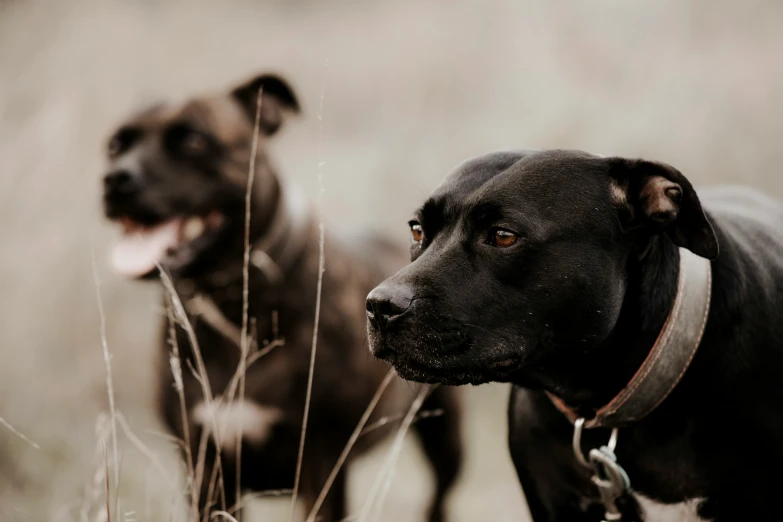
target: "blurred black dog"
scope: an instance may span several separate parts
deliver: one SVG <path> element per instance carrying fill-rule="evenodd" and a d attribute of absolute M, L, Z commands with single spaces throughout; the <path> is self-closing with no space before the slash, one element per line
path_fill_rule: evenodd
<path fill-rule="evenodd" d="M 225 93 L 189 100 L 183 104 L 154 106 L 123 123 L 108 142 L 109 172 L 104 178 L 105 215 L 125 228 L 113 252 L 113 265 L 119 273 L 140 279 L 156 275 L 158 264 L 170 273 L 189 315 L 216 401 L 212 408 L 205 399 L 204 387 L 187 367 L 199 368 L 191 343 L 182 327 L 176 327 L 176 341 L 181 354 L 191 452 L 195 460 L 209 430 L 213 428 L 203 472 L 195 463 L 194 472 L 201 480 L 201 508 L 226 509 L 234 504 L 237 490 L 236 441 L 242 435 L 240 487 L 255 490 L 293 488 L 313 332 L 319 261 L 318 231 L 307 205 L 280 181 L 267 156 L 266 142 L 283 124 L 286 114 L 299 112 L 298 102 L 288 83 L 273 75 L 261 75 Z M 300 491 L 309 513 L 346 442 L 388 369 L 367 354 L 363 300 L 370 288 L 405 263 L 399 250 L 372 237 L 350 245 L 328 234 L 318 346 L 311 409 Z M 434 469 L 437 485 L 429 520 L 442 521 L 444 497 L 457 476 L 461 461 L 459 408 L 455 390 L 440 386 L 430 395 L 422 408 L 443 412 L 414 425 Z M 245 402 L 229 402 L 228 396 L 239 396 L 234 378 L 239 363 L 243 314 L 243 265 L 246 193 L 259 89 L 262 93 L 254 189 L 251 200 L 249 294 L 249 312 L 254 348 L 246 374 Z M 418 388 L 395 377 L 370 422 L 385 416 L 398 416 L 408 409 Z M 185 434 L 180 403 L 168 364 L 161 378 L 161 410 L 171 428 L 182 438 Z M 321 520 L 337 520 L 345 517 L 345 473 L 340 473 L 319 515 Z M 360 453 L 388 432 L 388 427 L 360 437 L 354 453 Z M 216 440 L 220 440 L 222 475 L 214 470 Z M 169 325 L 163 331 L 165 353 L 169 353 Z"/>
<path fill-rule="evenodd" d="M 375 355 L 392 363 L 402 377 L 417 381 L 459 384 L 495 381 L 514 383 L 509 410 L 511 452 L 535 522 L 598 522 L 607 510 L 591 477 L 594 463 L 581 463 L 572 448 L 573 420 L 586 419 L 581 451 L 607 444 L 611 428 L 619 427 L 616 456 L 631 479 L 614 502 L 623 521 L 711 520 L 717 522 L 776 519 L 779 515 L 783 432 L 783 320 L 783 205 L 746 188 L 704 190 L 705 212 L 693 187 L 680 172 L 664 163 L 601 157 L 574 151 L 493 153 L 464 163 L 432 194 L 411 222 L 413 262 L 371 292 L 367 301 L 371 347 Z"/>

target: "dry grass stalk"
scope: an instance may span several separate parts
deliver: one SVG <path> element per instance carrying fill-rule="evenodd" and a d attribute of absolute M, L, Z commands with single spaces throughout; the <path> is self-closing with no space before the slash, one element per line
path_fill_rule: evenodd
<path fill-rule="evenodd" d="M 233 514 L 246 507 L 251 500 L 273 497 L 278 497 L 286 495 L 291 495 L 293 491 L 292 489 L 277 489 L 275 490 L 267 490 L 254 492 L 244 495 L 240 504 L 234 506 L 227 511 L 232 514 Z"/>
<path fill-rule="evenodd" d="M 24 441 L 31 446 L 36 449 L 40 449 L 40 446 L 34 442 L 29 438 L 15 428 L 2 417 L 0 417 L 0 425 L 4 426 L 7 429 L 13 434 Z"/>
<path fill-rule="evenodd" d="M 223 509 L 226 505 L 225 490 L 223 487 L 222 476 L 222 470 L 218 465 L 213 466 L 208 487 L 205 506 L 203 507 L 202 520 L 206 522 L 208 518 L 211 509 L 215 504 L 214 498 L 217 490 L 219 500 Z"/>
<path fill-rule="evenodd" d="M 145 433 L 159 438 L 169 442 L 174 445 L 177 449 L 184 451 L 185 444 L 183 440 L 175 436 L 156 429 L 145 429 Z"/>
<path fill-rule="evenodd" d="M 241 352 L 238 371 L 239 377 L 239 401 L 241 406 L 244 401 L 246 372 L 246 368 L 249 350 L 249 333 L 248 329 L 249 313 L 249 272 L 250 250 L 250 233 L 252 190 L 255 176 L 257 151 L 260 127 L 263 88 L 259 88 L 257 95 L 256 110 L 250 160 L 245 200 L 244 247 L 243 256 L 242 321 L 240 347 Z M 243 428 L 240 424 L 236 437 L 236 460 L 235 464 L 236 474 L 236 496 L 235 503 L 239 506 L 241 499 L 241 467 Z"/>
<path fill-rule="evenodd" d="M 188 318 L 184 307 L 170 277 L 160 265 L 157 265 L 160 275 L 161 280 L 168 294 L 176 320 L 185 331 L 192 348 L 196 364 L 196 369 L 197 377 L 201 385 L 205 403 L 209 412 L 212 426 L 216 438 L 218 435 L 216 420 L 214 413 L 214 400 L 208 378 L 206 369 L 195 332 Z"/>
<path fill-rule="evenodd" d="M 120 461 L 114 464 L 116 468 L 117 472 L 118 479 L 115 488 L 115 497 L 114 502 L 115 520 L 121 520 L 120 512 L 121 514 L 121 502 L 119 494 L 121 484 L 122 472 L 122 465 L 124 461 L 123 459 L 124 455 L 122 455 Z"/>
<path fill-rule="evenodd" d="M 314 504 L 313 508 L 307 517 L 306 522 L 314 522 L 317 514 L 325 499 L 337 475 L 341 469 L 355 443 L 363 431 L 366 424 L 386 389 L 395 375 L 394 369 L 390 369 L 379 386 L 356 426 L 352 434 L 337 461 Z"/>
<path fill-rule="evenodd" d="M 164 465 L 161 462 L 158 456 L 132 431 L 127 421 L 122 414 L 118 414 L 117 418 L 118 424 L 122 429 L 125 435 L 138 450 L 149 459 L 152 464 L 166 481 L 170 487 L 175 488 L 176 486 L 176 480 L 170 476 Z"/>
<path fill-rule="evenodd" d="M 358 517 L 360 522 L 377 519 L 382 511 L 384 501 L 392 480 L 400 452 L 406 435 L 425 399 L 433 388 L 429 386 L 422 386 L 410 407 L 396 434 L 388 455 L 375 481 Z"/>
<path fill-rule="evenodd" d="M 393 416 L 383 417 L 374 423 L 365 427 L 365 429 L 361 432 L 360 436 L 364 436 L 374 431 L 394 422 L 403 420 L 405 418 L 405 414 L 399 414 Z M 444 415 L 445 411 L 442 409 L 438 409 L 434 410 L 427 410 L 419 412 L 415 417 L 413 422 L 415 423 L 420 420 Z"/>
<path fill-rule="evenodd" d="M 193 371 L 198 381 L 201 385 L 205 404 L 209 415 L 210 425 L 215 443 L 215 465 L 213 469 L 222 476 L 221 440 L 216 418 L 214 400 L 206 369 L 195 332 L 185 310 L 182 302 L 178 295 L 170 276 L 163 269 L 158 263 L 157 267 L 164 287 L 169 296 L 175 318 L 185 332 L 191 345 L 197 368 Z M 197 479 L 193 494 L 199 493 L 203 476 L 203 463 L 202 461 L 201 476 L 197 473 Z M 206 452 L 206 443 L 202 436 L 199 461 Z M 225 497 L 222 496 L 222 506 L 225 510 Z M 205 428 L 202 433 L 208 435 L 209 430 Z M 209 489 L 213 489 L 213 483 L 211 479 Z"/>
<path fill-rule="evenodd" d="M 214 519 L 218 517 L 221 517 L 232 522 L 238 522 L 238 520 L 229 513 L 226 511 L 216 511 L 211 515 L 210 519 Z"/>
<path fill-rule="evenodd" d="M 184 442 L 183 446 L 186 457 L 187 474 L 192 483 L 195 476 L 195 472 L 190 437 L 190 431 L 187 407 L 184 392 L 184 384 L 182 374 L 181 360 L 178 343 L 176 335 L 176 325 L 173 313 L 172 306 L 171 297 L 166 295 L 166 312 L 168 320 L 168 324 L 169 342 L 171 347 L 172 353 L 169 360 L 174 380 L 175 389 L 178 395 L 183 433 Z M 198 519 L 198 497 L 195 492 L 191 492 L 191 498 L 190 507 L 192 520 Z"/>
<path fill-rule="evenodd" d="M 92 510 L 101 506 L 100 499 L 105 493 L 105 484 L 106 480 L 104 467 L 105 455 L 105 441 L 108 436 L 107 419 L 104 413 L 101 413 L 96 420 L 95 431 L 96 439 L 98 443 L 95 448 L 95 453 L 93 459 L 96 464 L 94 473 L 91 482 L 85 486 L 81 501 L 79 505 L 80 522 L 89 522 L 96 519 L 102 515 L 105 517 L 105 507 L 98 512 L 95 517 L 91 517 Z"/>
<path fill-rule="evenodd" d="M 281 346 L 285 344 L 282 339 L 276 339 L 266 345 L 258 351 L 252 354 L 248 358 L 246 368 L 248 368 L 254 363 L 261 358 L 266 355 L 274 349 Z"/>
<path fill-rule="evenodd" d="M 111 367 L 111 357 L 109 351 L 106 330 L 106 317 L 100 290 L 101 286 L 101 282 L 98 274 L 94 248 L 91 240 L 90 247 L 92 269 L 98 306 L 100 325 L 100 333 L 106 376 L 107 391 L 109 403 L 111 422 L 112 452 L 113 460 L 115 465 L 114 474 L 115 487 L 119 484 L 119 467 L 118 469 L 119 458 L 117 438 L 116 417 L 112 372 Z"/>
<path fill-rule="evenodd" d="M 192 520 L 195 522 L 198 518 L 198 500 L 203 483 L 206 462 L 206 451 L 209 438 L 209 428 L 203 427 L 199 443 L 199 447 L 195 469 L 195 477 L 192 479 L 193 485 L 191 492 L 193 500 L 196 504 L 196 518 Z"/>
<path fill-rule="evenodd" d="M 319 261 L 314 323 L 309 370 L 302 425 L 295 474 L 294 487 L 288 521 L 292 522 L 298 494 L 306 434 L 312 391 L 314 369 L 316 357 L 318 330 L 320 315 L 323 275 L 325 268 L 324 244 L 325 240 L 323 216 L 323 195 L 324 191 L 322 167 L 324 163 L 322 159 L 323 116 L 324 82 L 322 77 L 320 97 L 319 110 L 316 116 L 319 123 L 318 156 L 317 174 L 319 187 L 318 202 L 319 232 Z M 324 64 L 324 70 L 328 65 L 328 58 Z"/>
<path fill-rule="evenodd" d="M 110 494 L 111 488 L 110 488 L 109 465 L 108 453 L 105 440 L 103 440 L 104 458 L 104 466 L 105 488 L 105 509 L 107 522 L 111 522 Z"/>

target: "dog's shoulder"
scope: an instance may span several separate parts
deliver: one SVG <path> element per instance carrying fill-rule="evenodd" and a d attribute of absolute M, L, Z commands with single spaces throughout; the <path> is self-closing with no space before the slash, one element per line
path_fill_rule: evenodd
<path fill-rule="evenodd" d="M 783 203 L 753 189 L 738 187 L 723 187 L 702 192 L 702 198 L 707 214 L 717 235 L 720 251 L 718 258 L 712 264 L 712 300 L 710 317 L 701 352 L 725 358 L 724 372 L 734 375 L 737 368 L 736 360 L 753 360 L 755 370 L 775 367 L 779 351 L 771 348 L 781 346 L 781 330 L 776 326 L 778 312 L 783 305 Z M 765 396 L 779 397 L 776 383 L 756 378 L 754 388 L 763 387 Z M 706 346 L 721 346 L 719 351 L 706 350 Z"/>
<path fill-rule="evenodd" d="M 737 216 L 763 223 L 768 223 L 772 225 L 783 223 L 783 203 L 765 193 L 750 187 L 739 185 L 727 185 L 725 186 L 707 188 L 699 191 L 702 200 L 709 212 L 725 216 Z"/>
<path fill-rule="evenodd" d="M 759 261 L 767 260 L 770 264 L 779 268 L 781 277 L 783 277 L 783 203 L 757 190 L 740 186 L 724 186 L 701 191 L 701 198 L 710 219 L 717 228 L 720 237 L 721 249 L 735 255 L 750 256 Z"/>

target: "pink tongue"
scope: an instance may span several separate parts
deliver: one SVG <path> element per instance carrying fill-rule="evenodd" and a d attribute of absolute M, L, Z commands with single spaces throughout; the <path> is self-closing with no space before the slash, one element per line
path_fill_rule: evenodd
<path fill-rule="evenodd" d="M 156 264 L 161 262 L 170 248 L 175 248 L 179 243 L 180 219 L 175 219 L 154 227 L 136 230 L 123 235 L 114 248 L 111 257 L 111 263 L 117 273 L 130 277 L 141 277 L 151 272 L 156 268 Z"/>

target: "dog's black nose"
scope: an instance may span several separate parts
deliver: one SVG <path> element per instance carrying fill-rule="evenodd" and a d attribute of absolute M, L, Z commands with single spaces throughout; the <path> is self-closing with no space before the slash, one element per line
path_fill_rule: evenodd
<path fill-rule="evenodd" d="M 137 177 L 127 170 L 118 170 L 109 173 L 104 178 L 104 188 L 107 193 L 126 194 L 134 192 L 139 189 Z"/>
<path fill-rule="evenodd" d="M 371 291 L 366 300 L 366 307 L 368 320 L 377 328 L 381 329 L 405 313 L 409 308 L 413 299 L 413 295 L 411 291 L 408 287 L 399 285 L 394 285 L 383 283 Z"/>

